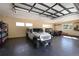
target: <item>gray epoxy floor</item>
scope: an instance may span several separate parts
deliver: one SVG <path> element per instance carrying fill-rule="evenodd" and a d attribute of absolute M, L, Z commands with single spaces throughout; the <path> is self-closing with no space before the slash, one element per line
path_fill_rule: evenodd
<path fill-rule="evenodd" d="M 11 39 L 7 40 L 3 47 L 4 48 L 0 48 L 0 55 L 3 56 L 79 56 L 79 40 L 64 38 L 66 37 L 59 36 L 61 37 L 56 37 L 52 38 L 53 40 L 52 41 L 52 45 L 48 47 L 44 47 L 43 49 L 43 47 L 38 49 L 36 49 L 32 46 L 31 42 L 30 42 L 25 38 Z"/>

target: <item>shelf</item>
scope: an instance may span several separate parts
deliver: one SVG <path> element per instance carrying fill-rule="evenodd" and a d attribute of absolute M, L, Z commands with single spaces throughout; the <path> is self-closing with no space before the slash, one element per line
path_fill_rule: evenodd
<path fill-rule="evenodd" d="M 1 21 L 0 24 L 0 40 L 1 42 L 5 42 L 5 41 L 8 37 L 8 25 L 5 23 Z M 1 44 L 1 43 L 0 42 L 0 44 Z"/>
<path fill-rule="evenodd" d="M 2 41 L 2 42 L 6 42 L 4 41 L 9 37 L 4 37 Z"/>

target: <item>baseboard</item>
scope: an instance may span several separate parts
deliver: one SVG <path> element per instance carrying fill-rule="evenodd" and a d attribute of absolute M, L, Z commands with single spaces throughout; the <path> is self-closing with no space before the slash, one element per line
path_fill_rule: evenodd
<path fill-rule="evenodd" d="M 66 36 L 77 37 L 79 38 L 79 36 L 73 35 L 68 35 L 70 34 L 67 35 L 63 34 Z"/>
<path fill-rule="evenodd" d="M 11 38 L 7 38 L 9 39 L 13 39 L 22 38 L 26 38 L 24 37 L 13 37 Z"/>

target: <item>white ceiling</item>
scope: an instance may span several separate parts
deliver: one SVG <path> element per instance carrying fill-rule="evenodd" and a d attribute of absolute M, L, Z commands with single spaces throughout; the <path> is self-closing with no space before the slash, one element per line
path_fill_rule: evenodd
<path fill-rule="evenodd" d="M 54 7 L 53 8 L 60 11 L 64 9 L 58 5 L 57 5 Z"/>
<path fill-rule="evenodd" d="M 46 10 L 47 8 L 38 4 L 36 4 L 35 7 L 37 7 L 41 9 Z"/>
<path fill-rule="evenodd" d="M 0 3 L 0 15 L 9 16 L 15 17 L 18 18 L 24 18 L 24 19 L 28 18 L 33 19 L 37 19 L 46 21 L 46 19 L 48 23 L 49 22 L 51 23 L 52 19 L 43 15 L 40 15 L 36 13 L 32 12 L 29 13 L 27 10 L 19 9 L 17 7 L 18 11 L 17 9 L 15 14 L 15 12 L 12 8 L 12 5 L 9 3 Z M 43 9 L 44 10 L 48 9 L 40 5 L 36 4 L 35 8 L 36 6 Z M 17 4 L 18 6 L 22 6 L 22 7 L 30 9 L 29 7 L 23 5 Z M 62 8 L 61 7 L 57 7 L 56 5 L 55 9 L 62 10 Z M 70 7 L 69 4 L 66 4 L 62 3 L 67 7 Z M 51 4 L 47 3 L 47 5 L 51 6 L 53 6 L 51 5 L 55 3 L 49 3 Z M 55 11 L 52 11 L 51 9 L 47 11 L 55 13 Z M 61 12 L 64 13 L 68 13 L 65 11 Z M 73 10 L 71 11 L 78 11 L 75 9 Z M 33 5 L 33 3 L 30 3 L 30 5 Z M 56 13 L 59 15 L 62 15 L 58 13 Z M 74 4 L 70 4 L 72 6 Z M 36 11 L 38 10 L 32 9 Z M 45 14 L 47 14 L 46 11 Z M 40 10 L 39 12 L 41 12 Z M 45 2 L 45 4 L 46 4 L 46 3 Z M 49 21 L 49 20 L 50 20 L 51 21 Z"/>
<path fill-rule="evenodd" d="M 30 12 L 29 14 L 27 10 L 20 9 L 16 10 L 16 14 L 14 10 L 12 10 L 12 8 L 11 4 L 7 3 L 0 3 L 0 15 L 5 16 L 9 16 L 13 17 L 26 19 L 27 18 L 31 19 L 40 20 L 44 19 L 46 21 L 47 20 L 52 20 L 50 18 L 43 16 L 36 14 L 38 13 Z M 49 22 L 51 21 L 47 21 Z"/>
<path fill-rule="evenodd" d="M 62 3 L 62 5 L 63 5 L 67 8 L 69 8 L 75 5 L 71 3 Z"/>
<path fill-rule="evenodd" d="M 12 5 L 8 3 L 0 3 L 0 15 L 8 16 L 12 16 L 13 12 L 12 7 Z"/>

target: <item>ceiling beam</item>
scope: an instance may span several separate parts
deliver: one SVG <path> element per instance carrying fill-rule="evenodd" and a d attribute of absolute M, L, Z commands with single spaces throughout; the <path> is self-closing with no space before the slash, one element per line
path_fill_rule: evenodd
<path fill-rule="evenodd" d="M 26 6 L 33 7 L 31 5 L 30 5 L 26 3 L 19 3 Z M 34 7 L 33 8 L 43 11 L 45 11 L 36 7 Z"/>
<path fill-rule="evenodd" d="M 52 15 L 54 15 L 58 17 L 60 16 L 55 14 L 54 14 L 50 12 L 46 12 Z M 44 13 L 43 12 L 43 14 L 44 14 Z"/>
<path fill-rule="evenodd" d="M 78 14 L 79 12 L 79 3 L 74 3 L 74 5 L 77 11 Z"/>
<path fill-rule="evenodd" d="M 28 10 L 29 12 L 29 9 L 18 6 L 15 5 L 16 8 L 25 9 L 23 10 Z M 51 18 L 56 18 L 50 15 L 44 14 L 42 15 L 53 17 Z M 41 13 L 33 10 L 32 10 L 31 11 L 39 14 Z"/>
<path fill-rule="evenodd" d="M 42 14 L 53 18 L 57 18 L 51 15 L 44 14 Z"/>
<path fill-rule="evenodd" d="M 66 8 L 69 9 L 73 9 L 75 7 L 69 7 L 71 8 Z M 60 12 L 64 11 L 64 9 L 60 11 Z"/>
<path fill-rule="evenodd" d="M 59 11 L 52 8 L 51 9 L 53 10 L 57 12 L 57 13 L 61 13 L 63 16 L 64 14 Z M 42 3 L 39 3 L 39 4 L 48 8 L 50 8 L 50 7 Z"/>
<path fill-rule="evenodd" d="M 37 3 L 34 3 L 30 10 L 29 11 L 29 12 L 33 9 L 36 4 Z"/>
<path fill-rule="evenodd" d="M 15 5 L 13 2 L 12 5 L 13 9 Z"/>
<path fill-rule="evenodd" d="M 62 6 L 62 8 L 70 13 L 72 12 L 70 11 L 62 5 L 59 3 L 58 4 L 61 8 Z"/>
<path fill-rule="evenodd" d="M 69 9 L 73 9 L 75 7 L 69 7 L 71 8 L 67 8 Z M 64 9 L 60 11 L 60 12 L 64 11 Z M 57 14 L 56 12 L 55 14 Z M 65 15 L 65 14 L 64 13 L 64 15 Z"/>
<path fill-rule="evenodd" d="M 17 6 L 15 5 L 15 8 L 23 9 L 26 10 L 30 10 L 19 6 Z"/>
<path fill-rule="evenodd" d="M 34 12 L 39 14 L 41 13 L 33 10 L 32 11 L 33 8 L 43 11 L 44 11 L 46 10 L 41 9 L 37 7 L 35 7 L 25 3 L 19 3 L 22 4 L 26 6 L 32 7 L 30 11 Z M 50 15 L 42 13 L 44 14 L 41 14 L 49 17 L 56 18 L 58 18 L 53 16 L 54 14 L 53 14 L 50 12 L 46 11 L 46 12 L 50 14 Z M 13 2 L 14 8 L 16 8 L 14 7 L 22 9 L 27 10 L 29 11 L 29 9 L 18 6 L 16 6 Z M 70 9 L 75 8 L 73 7 L 69 7 L 71 8 L 67 8 Z M 64 10 L 63 8 L 62 12 Z M 59 10 L 58 14 L 60 12 Z M 68 14 L 70 14 L 69 12 Z M 55 15 L 56 16 L 56 13 Z M 65 14 L 64 13 L 64 15 L 65 15 Z M 63 15 L 62 14 L 62 16 L 63 16 Z"/>
<path fill-rule="evenodd" d="M 71 8 L 66 8 L 69 9 L 73 9 L 75 7 L 69 7 Z"/>
<path fill-rule="evenodd" d="M 56 2 L 55 4 L 46 10 L 41 13 L 42 15 L 45 11 L 46 12 L 50 9 L 54 7 L 54 6 L 58 4 Z"/>
<path fill-rule="evenodd" d="M 31 7 L 33 6 L 30 5 L 25 3 L 20 3 L 20 4 Z M 37 9 L 41 11 L 45 11 L 45 10 L 35 7 L 33 7 L 33 8 Z M 58 17 L 60 16 L 53 14 L 49 12 L 46 12 L 52 15 L 54 15 Z M 40 12 L 40 14 L 41 14 L 41 13 Z"/>
<path fill-rule="evenodd" d="M 12 11 L 16 13 L 15 8 L 15 4 L 13 3 L 11 3 L 12 7 Z"/>

